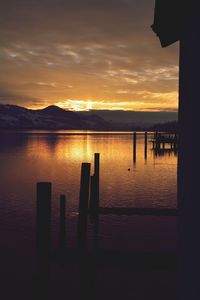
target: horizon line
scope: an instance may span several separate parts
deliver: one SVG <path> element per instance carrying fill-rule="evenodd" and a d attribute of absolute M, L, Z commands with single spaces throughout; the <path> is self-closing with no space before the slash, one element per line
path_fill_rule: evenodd
<path fill-rule="evenodd" d="M 0 105 L 7 106 L 15 106 L 20 107 L 31 110 L 40 110 L 45 109 L 49 107 L 56 107 L 66 111 L 77 112 L 77 113 L 80 112 L 104 111 L 108 111 L 112 112 L 116 111 L 121 112 L 127 112 L 146 113 L 163 113 L 161 112 L 168 113 L 178 113 L 178 109 L 154 109 L 150 108 L 142 109 L 129 109 L 105 108 L 99 109 L 95 108 L 87 109 L 76 109 L 64 108 L 58 105 L 52 104 L 45 106 L 38 107 L 24 106 L 16 104 L 5 103 L 7 104 L 0 103 Z"/>

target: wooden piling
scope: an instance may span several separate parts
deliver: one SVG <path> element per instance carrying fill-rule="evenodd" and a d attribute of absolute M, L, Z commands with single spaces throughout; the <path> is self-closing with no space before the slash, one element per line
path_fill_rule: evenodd
<path fill-rule="evenodd" d="M 177 134 L 175 132 L 174 141 L 174 146 L 173 144 L 174 147 L 175 152 L 177 149 L 178 141 Z"/>
<path fill-rule="evenodd" d="M 145 144 L 145 147 L 144 151 L 145 161 L 147 158 L 147 150 L 148 136 L 148 132 L 145 132 L 145 142 L 144 140 Z M 153 146 L 154 148 L 154 145 Z"/>
<path fill-rule="evenodd" d="M 65 221 L 66 205 L 66 196 L 64 195 L 60 195 L 60 231 L 65 231 Z"/>
<path fill-rule="evenodd" d="M 37 185 L 37 202 L 38 208 L 43 208 L 45 207 L 49 212 L 51 205 L 51 192 L 52 186 L 50 182 L 38 182 Z"/>
<path fill-rule="evenodd" d="M 133 158 L 134 164 L 136 161 L 136 146 L 137 134 L 135 131 L 133 134 Z"/>
<path fill-rule="evenodd" d="M 50 232 L 51 210 L 51 194 L 52 186 L 50 182 L 41 182 L 37 183 L 37 240 L 38 260 L 42 259 L 43 256 L 47 257 L 49 253 L 50 241 Z"/>
<path fill-rule="evenodd" d="M 66 196 L 64 195 L 60 195 L 60 224 L 59 241 L 59 253 L 60 263 L 63 267 L 65 261 L 66 239 Z"/>
<path fill-rule="evenodd" d="M 99 153 L 95 153 L 94 158 L 94 175 L 91 176 L 91 183 L 90 188 L 91 186 L 90 193 L 90 201 L 89 208 L 90 208 L 92 213 L 94 213 L 94 211 L 98 209 L 99 203 L 99 191 L 100 167 L 100 155 Z"/>
<path fill-rule="evenodd" d="M 38 183 L 37 184 L 37 219 L 41 228 L 45 228 L 49 227 L 51 212 L 51 183 L 49 182 L 40 182 Z"/>
<path fill-rule="evenodd" d="M 95 186 L 96 184 L 95 175 L 92 175 L 91 177 L 90 192 L 90 199 L 89 203 L 90 215 L 90 220 L 92 224 L 94 222 L 94 218 L 96 207 L 96 203 L 95 194 L 96 186 Z"/>
<path fill-rule="evenodd" d="M 86 242 L 87 224 L 87 215 L 89 202 L 89 198 L 90 178 L 90 172 L 91 164 L 89 163 L 82 163 L 81 172 L 80 194 L 79 207 L 78 229 L 78 249 L 82 249 L 86 248 Z"/>
<path fill-rule="evenodd" d="M 90 194 L 90 200 L 89 204 L 90 212 L 90 222 L 95 225 L 94 226 L 93 228 L 94 230 L 94 242 L 95 248 L 97 248 L 98 238 L 99 218 L 99 195 L 100 175 L 100 155 L 99 153 L 95 153 L 94 160 L 94 173 L 91 177 Z"/>
<path fill-rule="evenodd" d="M 100 153 L 95 153 L 94 156 L 94 172 L 95 176 L 98 176 L 99 178 L 100 168 Z"/>
<path fill-rule="evenodd" d="M 50 182 L 38 182 L 36 188 L 37 189 L 36 194 L 37 213 L 36 230 L 36 252 L 37 250 L 36 257 L 36 298 L 42 297 L 44 299 L 49 299 L 49 278 L 50 256 L 50 233 L 51 211 L 51 202 L 52 186 Z"/>
<path fill-rule="evenodd" d="M 156 152 L 159 148 L 158 137 L 158 133 L 157 130 L 154 134 L 155 146 Z"/>
<path fill-rule="evenodd" d="M 99 187 L 100 171 L 100 153 L 95 153 L 94 162 L 95 162 L 94 165 L 94 172 L 95 184 L 94 182 L 95 188 L 95 196 L 96 208 L 98 208 L 99 204 Z"/>
<path fill-rule="evenodd" d="M 37 276 L 36 277 L 36 290 L 37 298 L 41 297 L 44 299 L 49 299 L 49 291 L 48 287 L 49 281 L 49 277 L 50 255 L 50 233 L 51 211 L 51 201 L 52 187 L 50 182 L 38 182 L 37 185 L 37 197 L 36 202 L 37 200 L 37 211 L 36 234 L 36 248 L 37 252 L 36 259 L 37 257 L 36 272 Z"/>

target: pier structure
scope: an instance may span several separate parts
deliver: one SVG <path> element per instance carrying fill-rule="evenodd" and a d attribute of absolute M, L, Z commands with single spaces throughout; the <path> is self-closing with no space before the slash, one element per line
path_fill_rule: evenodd
<path fill-rule="evenodd" d="M 168 149 L 175 150 L 177 150 L 178 144 L 178 138 L 176 133 L 163 133 L 158 132 L 154 133 L 152 140 L 151 139 L 152 145 L 154 150 L 166 149 L 166 145 L 168 145 Z"/>

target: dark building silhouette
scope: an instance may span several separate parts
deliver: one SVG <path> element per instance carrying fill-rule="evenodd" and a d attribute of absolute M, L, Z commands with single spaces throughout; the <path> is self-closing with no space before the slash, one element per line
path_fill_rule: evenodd
<path fill-rule="evenodd" d="M 153 23 L 152 28 L 159 37 L 162 47 L 168 46 L 176 41 L 180 41 L 180 63 L 179 86 L 179 100 L 178 133 L 179 140 L 178 159 L 178 255 L 178 299 L 182 300 L 186 300 L 200 299 L 200 287 L 198 274 L 200 269 L 200 203 L 199 196 L 200 190 L 199 186 L 200 156 L 200 148 L 198 139 L 199 131 L 199 102 L 200 98 L 199 83 L 200 57 L 200 4 L 198 0 L 184 1 L 173 0 L 168 1 L 160 0 L 156 0 L 154 24 Z"/>
<path fill-rule="evenodd" d="M 168 46 L 178 41 L 182 38 L 183 34 L 187 29 L 189 20 L 194 6 L 199 2 L 196 0 L 187 1 L 189 0 L 182 1 L 180 0 L 155 0 L 155 9 L 154 22 L 152 26 L 153 31 L 157 34 L 160 40 L 162 47 Z"/>

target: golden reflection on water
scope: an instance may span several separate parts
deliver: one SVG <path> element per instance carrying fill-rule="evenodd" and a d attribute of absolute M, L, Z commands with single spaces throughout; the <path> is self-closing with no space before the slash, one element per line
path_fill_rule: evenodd
<path fill-rule="evenodd" d="M 15 194 L 19 197 L 19 189 L 26 183 L 32 194 L 36 181 L 51 181 L 53 185 L 54 198 L 58 199 L 59 195 L 63 193 L 68 195 L 70 207 L 74 208 L 78 206 L 81 162 L 88 162 L 92 163 L 91 174 L 93 171 L 94 152 L 100 152 L 100 200 L 102 206 L 131 206 L 150 207 L 154 206 L 163 207 L 172 207 L 176 206 L 176 185 L 177 159 L 176 155 L 172 152 L 167 151 L 156 155 L 152 150 L 152 144 L 148 142 L 147 158 L 145 161 L 144 152 L 144 134 L 137 134 L 137 150 L 136 163 L 134 163 L 133 156 L 133 137 L 131 133 L 121 133 L 89 132 L 88 134 L 81 132 L 56 132 L 31 132 L 28 137 L 24 135 L 24 141 L 19 141 L 17 148 L 13 145 L 3 154 L 2 159 L 9 168 L 5 168 L 4 173 L 8 183 L 12 182 L 16 189 Z M 9 173 L 16 174 L 19 170 L 20 165 L 20 184 L 14 176 L 11 180 Z"/>
<path fill-rule="evenodd" d="M 91 141 L 90 136 L 86 135 L 82 136 L 72 136 L 60 136 L 56 137 L 56 136 L 51 137 L 47 136 L 43 136 L 37 137 L 32 139 L 31 143 L 27 149 L 27 155 L 36 155 L 44 158 L 49 159 L 55 158 L 57 160 L 66 161 L 73 160 L 71 161 L 87 160 L 91 158 L 92 154 L 92 145 Z"/>

